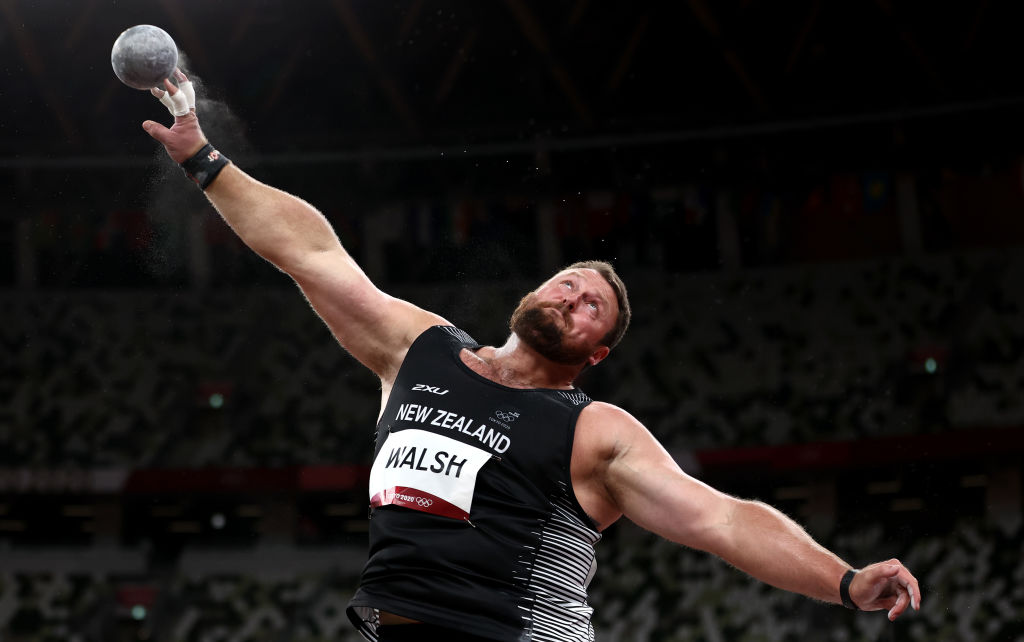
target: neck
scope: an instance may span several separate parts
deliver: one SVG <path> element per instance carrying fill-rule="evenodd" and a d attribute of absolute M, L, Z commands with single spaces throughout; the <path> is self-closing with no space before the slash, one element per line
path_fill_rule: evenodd
<path fill-rule="evenodd" d="M 584 365 L 567 365 L 554 362 L 541 355 L 522 341 L 513 332 L 504 345 L 479 351 L 478 354 L 490 367 L 494 376 L 507 385 L 513 385 L 517 387 L 562 389 L 573 388 L 573 382 L 583 369 Z"/>

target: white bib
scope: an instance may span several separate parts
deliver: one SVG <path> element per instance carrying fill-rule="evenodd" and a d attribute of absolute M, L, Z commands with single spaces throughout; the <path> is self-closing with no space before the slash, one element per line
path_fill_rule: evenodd
<path fill-rule="evenodd" d="M 468 521 L 478 472 L 491 457 L 489 452 L 453 439 L 418 429 L 408 429 L 390 433 L 379 452 L 371 469 L 369 483 L 370 506 L 395 505 L 452 518 Z"/>

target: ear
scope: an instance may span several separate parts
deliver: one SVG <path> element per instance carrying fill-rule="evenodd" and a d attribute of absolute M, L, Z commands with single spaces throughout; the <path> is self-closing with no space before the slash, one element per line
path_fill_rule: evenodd
<path fill-rule="evenodd" d="M 588 357 L 587 362 L 590 366 L 596 365 L 607 357 L 611 349 L 603 345 L 596 348 L 592 354 Z"/>

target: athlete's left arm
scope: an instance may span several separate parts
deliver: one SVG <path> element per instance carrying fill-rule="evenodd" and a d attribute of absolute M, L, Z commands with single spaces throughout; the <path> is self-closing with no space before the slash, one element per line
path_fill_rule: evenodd
<path fill-rule="evenodd" d="M 606 441 L 604 462 L 598 467 L 607 495 L 621 513 L 642 527 L 674 542 L 715 554 L 739 569 L 768 584 L 827 602 L 841 604 L 839 588 L 842 577 L 852 567 L 814 540 L 801 526 L 778 510 L 762 502 L 739 499 L 719 491 L 685 473 L 647 429 L 628 413 L 614 406 L 595 403 L 581 414 L 578 432 L 584 435 L 603 435 Z M 889 619 L 894 620 L 909 607 L 920 608 L 920 592 L 917 580 L 897 559 L 866 566 L 855 575 L 849 588 L 851 598 L 861 610 L 889 610 Z"/>

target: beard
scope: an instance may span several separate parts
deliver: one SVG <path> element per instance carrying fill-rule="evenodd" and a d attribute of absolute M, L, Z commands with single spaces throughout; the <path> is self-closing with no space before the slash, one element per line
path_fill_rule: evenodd
<path fill-rule="evenodd" d="M 562 311 L 561 306 L 535 303 L 535 296 L 531 293 L 522 299 L 510 319 L 510 329 L 527 345 L 547 359 L 563 365 L 583 365 L 592 352 L 589 346 L 567 344 L 564 333 L 549 310 L 555 310 L 564 320 L 566 328 L 571 327 L 571 321 Z"/>

